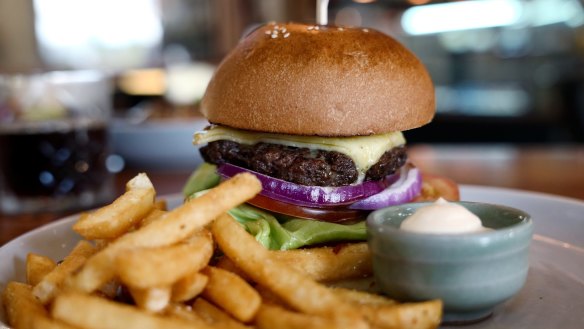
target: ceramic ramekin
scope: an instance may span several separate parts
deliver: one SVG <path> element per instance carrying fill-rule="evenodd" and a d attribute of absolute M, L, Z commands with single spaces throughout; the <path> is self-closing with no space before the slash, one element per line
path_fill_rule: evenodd
<path fill-rule="evenodd" d="M 533 230 L 530 216 L 523 211 L 504 206 L 490 204 L 467 202 L 458 203 L 477 215 L 485 226 L 493 230 L 475 233 L 459 234 L 427 234 L 410 232 L 399 229 L 401 222 L 419 208 L 428 203 L 414 203 L 380 209 L 370 214 L 367 220 L 368 239 L 373 258 L 373 267 L 376 281 L 383 293 L 393 298 L 403 301 L 414 301 L 441 298 L 444 304 L 444 321 L 449 323 L 474 321 L 490 316 L 494 306 L 510 298 L 518 292 L 525 282 L 529 266 L 528 261 L 528 252 Z"/>

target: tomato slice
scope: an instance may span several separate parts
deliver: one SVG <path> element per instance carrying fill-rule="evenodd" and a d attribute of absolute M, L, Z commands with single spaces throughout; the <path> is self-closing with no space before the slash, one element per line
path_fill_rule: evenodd
<path fill-rule="evenodd" d="M 270 211 L 286 215 L 300 218 L 316 220 L 339 223 L 347 223 L 365 219 L 369 213 L 368 211 L 357 210 L 349 209 L 345 207 L 314 208 L 295 205 L 272 199 L 262 195 L 258 195 L 247 202 L 259 208 Z"/>

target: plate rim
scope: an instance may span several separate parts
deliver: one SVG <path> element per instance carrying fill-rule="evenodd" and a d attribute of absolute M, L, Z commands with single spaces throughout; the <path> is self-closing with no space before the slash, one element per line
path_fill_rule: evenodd
<path fill-rule="evenodd" d="M 486 190 L 491 190 L 488 192 L 501 192 L 519 195 L 529 196 L 539 198 L 551 199 L 555 201 L 563 202 L 572 203 L 579 206 L 584 206 L 584 199 L 578 199 L 578 198 L 560 195 L 544 192 L 530 190 L 518 189 L 507 187 L 492 186 L 486 185 L 464 184 L 460 184 L 459 187 L 461 191 L 461 195 L 463 194 L 463 190 L 481 189 Z"/>

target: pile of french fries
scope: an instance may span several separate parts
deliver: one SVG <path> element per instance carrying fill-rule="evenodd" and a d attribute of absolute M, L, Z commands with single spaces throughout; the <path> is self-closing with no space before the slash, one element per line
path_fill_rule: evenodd
<path fill-rule="evenodd" d="M 9 282 L 2 295 L 9 325 L 15 328 L 90 328 L 95 329 L 212 328 L 436 328 L 441 320 L 441 302 L 399 303 L 376 294 L 330 286 L 336 281 L 371 275 L 370 255 L 365 243 L 348 244 L 341 248 L 322 247 L 291 251 L 271 251 L 264 248 L 243 227 L 227 214 L 228 210 L 254 197 L 261 189 L 261 185 L 253 175 L 242 174 L 224 182 L 200 197 L 186 202 L 174 210 L 168 211 L 163 201 L 157 201 L 154 187 L 145 174 L 140 174 L 127 183 L 127 191 L 111 204 L 81 216 L 73 229 L 84 238 L 60 263 L 40 255 L 29 254 L 26 261 L 26 283 Z"/>

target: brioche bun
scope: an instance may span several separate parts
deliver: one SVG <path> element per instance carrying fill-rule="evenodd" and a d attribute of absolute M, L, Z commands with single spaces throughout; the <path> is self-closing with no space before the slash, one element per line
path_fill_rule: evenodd
<path fill-rule="evenodd" d="M 291 23 L 263 25 L 243 39 L 219 66 L 207 89 L 201 104 L 201 110 L 210 122 L 246 130 L 302 135 L 339 136 L 370 135 L 415 128 L 431 122 L 435 111 L 434 88 L 429 75 L 419 60 L 395 39 L 373 29 L 318 26 Z"/>

